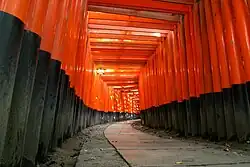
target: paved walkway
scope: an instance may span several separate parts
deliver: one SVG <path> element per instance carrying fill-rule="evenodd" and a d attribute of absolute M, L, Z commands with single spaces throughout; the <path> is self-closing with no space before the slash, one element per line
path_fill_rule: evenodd
<path fill-rule="evenodd" d="M 126 121 L 128 122 L 117 123 L 110 126 L 105 130 L 105 135 L 108 139 L 116 148 L 127 162 L 133 167 L 157 167 L 188 166 L 207 166 L 226 167 L 230 166 L 243 167 L 250 167 L 250 156 L 246 156 L 238 154 L 235 152 L 227 152 L 220 149 L 212 148 L 208 148 L 203 144 L 197 144 L 186 141 L 182 141 L 177 139 L 166 139 L 155 136 L 150 135 L 134 129 L 131 125 L 132 121 Z"/>

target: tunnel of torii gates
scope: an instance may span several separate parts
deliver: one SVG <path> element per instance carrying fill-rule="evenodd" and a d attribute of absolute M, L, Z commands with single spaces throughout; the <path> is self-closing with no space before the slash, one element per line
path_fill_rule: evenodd
<path fill-rule="evenodd" d="M 33 166 L 47 156 L 48 152 L 79 131 L 89 126 L 107 122 L 124 120 L 139 114 L 144 125 L 156 128 L 163 128 L 176 131 L 185 136 L 190 135 L 208 137 L 215 140 L 230 139 L 244 141 L 249 139 L 250 131 L 250 96 L 250 0 L 96 0 L 0 0 L 0 167 L 21 166 L 27 167 Z"/>

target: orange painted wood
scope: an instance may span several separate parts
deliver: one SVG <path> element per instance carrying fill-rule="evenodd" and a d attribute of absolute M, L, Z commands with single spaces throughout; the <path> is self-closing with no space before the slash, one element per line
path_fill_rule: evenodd
<path fill-rule="evenodd" d="M 165 72 L 166 68 L 165 70 L 165 63 L 164 59 L 165 61 L 164 48 L 164 39 L 162 39 L 160 45 L 159 51 L 160 57 L 159 61 L 160 61 L 159 63 L 161 67 L 161 71 L 160 75 L 161 81 L 159 81 L 163 84 L 161 84 L 162 98 L 162 104 L 165 104 L 167 99 L 166 86 L 165 88 L 166 83 Z"/>
<path fill-rule="evenodd" d="M 170 30 L 174 29 L 176 24 L 177 23 L 168 21 L 170 22 L 165 21 L 161 23 L 147 22 L 139 21 L 141 20 L 135 21 L 131 20 L 131 18 L 128 18 L 128 20 L 111 20 L 114 18 L 110 18 L 110 20 L 107 18 L 103 18 L 103 19 L 98 17 L 93 19 L 92 17 L 91 19 L 91 13 L 90 15 L 89 24 L 94 25 L 107 25 L 127 27 L 145 28 L 153 29 Z M 123 15 L 120 16 L 123 17 Z M 118 19 L 120 19 L 119 17 Z"/>
<path fill-rule="evenodd" d="M 175 67 L 176 87 L 176 92 L 177 90 L 176 96 L 176 100 L 180 102 L 183 100 L 182 97 L 182 86 L 181 84 L 182 80 L 181 82 L 180 66 L 180 52 L 178 44 L 177 32 L 176 29 L 173 33 L 173 38 L 174 54 L 174 63 Z"/>
<path fill-rule="evenodd" d="M 240 48 L 241 52 L 241 54 L 243 57 L 243 61 L 244 69 L 246 76 L 246 81 L 250 81 L 250 12 L 248 9 L 248 7 L 246 1 L 242 1 L 244 0 L 238 2 L 234 1 L 230 2 L 232 3 L 232 13 L 235 19 L 233 19 L 234 26 L 235 28 L 235 32 L 238 38 L 237 43 Z"/>
<path fill-rule="evenodd" d="M 101 5 L 117 7 L 122 7 L 134 9 L 148 9 L 157 11 L 161 11 L 175 13 L 185 13 L 189 12 L 190 8 L 189 8 L 190 6 L 189 5 L 173 3 L 160 1 L 146 0 L 142 1 L 126 0 L 120 0 L 116 1 L 110 0 L 89 0 L 89 4 L 92 5 Z"/>
<path fill-rule="evenodd" d="M 188 85 L 186 85 L 186 81 L 185 77 L 186 71 L 184 69 L 184 57 L 183 57 L 185 52 L 185 48 L 183 47 L 182 46 L 182 42 L 183 44 L 182 40 L 184 40 L 180 37 L 184 35 L 181 35 L 181 27 L 179 23 L 177 26 L 176 38 L 177 40 L 177 45 L 179 53 L 179 60 L 180 72 L 181 94 L 181 99 L 183 100 L 187 99 L 188 93 L 187 89 Z"/>
<path fill-rule="evenodd" d="M 170 86 L 169 78 L 168 63 L 167 45 L 167 42 L 165 37 L 163 40 L 163 60 L 164 64 L 163 69 L 164 69 L 163 73 L 165 82 L 165 87 L 166 95 L 165 104 L 166 104 L 170 103 L 171 99 L 169 86 Z"/>
<path fill-rule="evenodd" d="M 29 6 L 30 6 L 32 1 L 30 0 L 2 0 L 0 7 L 0 11 L 3 11 L 12 15 L 15 16 L 21 20 L 25 23 L 27 22 L 27 17 L 31 14 L 27 13 L 29 12 Z"/>
<path fill-rule="evenodd" d="M 213 17 L 214 29 L 216 37 L 217 49 L 219 65 L 221 80 L 221 84 L 222 88 L 230 88 L 231 84 L 230 81 L 228 64 L 227 60 L 227 56 L 226 52 L 224 36 L 224 30 L 222 22 L 221 12 L 220 8 L 221 8 L 220 4 L 220 0 L 211 0 L 212 13 Z"/>
<path fill-rule="evenodd" d="M 169 50 L 168 54 L 167 58 L 168 56 L 168 64 L 169 62 L 168 66 L 169 74 L 170 78 L 168 79 L 171 79 L 171 84 L 169 88 L 171 93 L 171 101 L 175 101 L 177 100 L 176 93 L 177 93 L 176 86 L 176 78 L 175 74 L 176 76 L 175 70 L 174 57 L 175 57 L 174 53 L 173 36 L 173 32 L 171 32 L 168 36 L 168 50 Z"/>
<path fill-rule="evenodd" d="M 232 11 L 229 4 L 229 1 L 225 0 L 226 1 L 221 1 L 221 3 L 222 21 L 224 29 L 225 43 L 226 50 L 229 68 L 230 78 L 231 83 L 234 84 L 240 84 L 244 82 L 245 81 L 243 65 L 241 60 L 240 49 L 238 45 L 236 43 L 236 35 L 235 30 L 233 24 L 233 20 Z"/>
<path fill-rule="evenodd" d="M 185 34 L 186 44 L 185 42 L 186 48 L 187 63 L 188 73 L 188 78 L 189 92 L 189 96 L 192 97 L 196 97 L 195 81 L 194 68 L 194 64 L 192 48 L 192 40 L 190 34 L 190 20 L 189 22 L 190 16 L 188 15 L 187 14 L 184 18 Z"/>
<path fill-rule="evenodd" d="M 201 34 L 200 17 L 200 15 L 198 3 L 197 3 L 195 4 L 194 4 L 193 8 L 194 16 L 193 14 L 194 22 L 194 34 L 196 45 L 196 53 L 197 73 L 198 74 L 197 78 L 199 82 L 198 90 L 197 94 L 198 92 L 199 95 L 204 94 L 204 80 L 203 63 L 202 45 Z"/>
<path fill-rule="evenodd" d="M 208 39 L 207 25 L 206 20 L 204 6 L 204 2 L 202 1 L 201 0 L 199 4 L 200 16 L 201 34 L 202 49 L 203 59 L 203 63 L 204 81 L 204 92 L 205 94 L 210 93 L 213 91 L 212 75 L 211 68 L 211 64 L 209 56 L 210 55 Z"/>
<path fill-rule="evenodd" d="M 58 0 L 50 0 L 48 6 L 47 15 L 46 13 L 45 23 L 43 27 L 42 38 L 41 45 L 41 49 L 48 52 L 52 53 L 53 49 L 54 45 L 55 36 L 57 28 L 57 25 L 59 21 L 60 17 L 60 10 L 63 10 L 62 5 L 59 3 L 65 3 L 65 2 Z M 55 56 L 52 54 L 52 58 L 56 60 L 57 60 L 57 57 L 53 57 Z M 60 46 L 54 46 L 57 48 Z M 58 58 L 59 61 L 62 59 Z M 37 6 L 38 8 L 40 7 L 38 6 Z M 44 0 L 40 0 L 42 1 Z"/>
<path fill-rule="evenodd" d="M 211 4 L 210 1 L 206 0 L 204 0 L 205 11 L 207 26 L 207 31 L 209 35 L 208 34 L 209 44 L 210 54 L 211 66 L 213 82 L 213 91 L 216 92 L 220 92 L 222 87 L 221 86 L 221 80 L 220 75 L 224 75 L 220 73 L 219 68 L 218 55 L 216 42 L 216 38 L 214 30 L 214 26 L 212 18 Z"/>
<path fill-rule="evenodd" d="M 29 30 L 41 36 L 42 34 L 43 26 L 47 24 L 47 21 L 45 20 L 47 11 L 49 10 L 48 6 L 49 4 L 49 0 L 32 0 L 32 2 L 29 9 L 28 17 L 26 27 Z M 57 7 L 57 4 L 50 4 L 51 5 L 53 5 L 54 9 L 56 5 Z M 57 17 L 56 13 L 55 15 L 54 13 L 55 17 Z"/>
<path fill-rule="evenodd" d="M 191 40 L 192 58 L 189 59 L 193 59 L 193 69 L 194 81 L 195 85 L 194 86 L 195 96 L 198 97 L 199 97 L 199 89 L 200 85 L 199 78 L 198 66 L 197 59 L 197 48 L 195 40 L 194 23 L 194 15 L 193 11 L 191 11 L 188 16 L 190 29 L 190 36 Z"/>

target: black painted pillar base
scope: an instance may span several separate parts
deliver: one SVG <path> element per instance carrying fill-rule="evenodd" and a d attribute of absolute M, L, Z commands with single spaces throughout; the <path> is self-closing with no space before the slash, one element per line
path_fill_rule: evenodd
<path fill-rule="evenodd" d="M 91 116 L 92 112 L 91 108 L 88 107 L 87 120 L 87 127 L 90 127 L 91 125 Z"/>
<path fill-rule="evenodd" d="M 13 93 L 17 67 L 18 65 L 20 49 L 24 30 L 24 25 L 22 21 L 12 15 L 8 14 L 4 12 L 0 11 L 0 68 L 0 123 L 1 121 L 0 130 L 1 135 L 0 140 L 0 165 L 7 165 L 12 162 L 4 162 L 3 156 L 3 152 L 5 143 L 5 138 L 7 130 L 7 127 L 11 105 Z"/>
<path fill-rule="evenodd" d="M 18 164 L 20 165 L 22 157 L 23 151 L 26 124 L 31 100 L 31 93 L 33 89 L 34 79 L 37 62 L 37 50 L 39 47 L 41 38 L 36 34 L 25 30 L 22 42 L 21 49 L 17 71 L 16 76 L 13 94 L 9 116 L 7 133 L 5 139 L 5 144 L 3 154 L 3 160 L 6 160 L 5 165 L 10 166 L 14 166 Z"/>
<path fill-rule="evenodd" d="M 62 118 L 61 122 L 62 122 L 60 129 L 60 135 L 62 140 L 60 141 L 63 141 L 71 135 L 70 127 L 69 123 L 70 125 L 71 118 L 69 118 L 72 112 L 72 105 L 74 90 L 70 88 L 69 74 L 68 76 L 66 73 L 65 78 L 65 91 L 64 100 L 63 102 L 61 112 L 62 110 Z"/>
<path fill-rule="evenodd" d="M 198 98 L 194 97 L 193 96 L 190 100 L 190 110 L 189 114 L 190 112 L 191 126 L 191 132 L 192 136 L 198 136 L 200 134 L 199 130 L 200 124 L 199 120 L 200 108 L 200 103 Z"/>
<path fill-rule="evenodd" d="M 188 136 L 189 133 L 187 132 L 189 132 L 188 129 L 189 131 L 188 126 L 187 112 L 188 108 L 188 102 L 189 101 L 185 100 L 181 103 L 183 103 L 183 109 L 184 107 L 183 113 L 183 117 L 184 131 L 184 136 Z"/>
<path fill-rule="evenodd" d="M 188 135 L 192 135 L 192 125 L 191 120 L 192 122 L 191 118 L 192 120 L 191 113 L 191 105 L 190 100 L 187 100 L 186 103 L 186 112 L 187 118 L 186 116 L 187 120 L 187 125 Z"/>
<path fill-rule="evenodd" d="M 88 114 L 88 108 L 85 104 L 84 107 L 84 129 L 87 128 L 87 120 L 88 116 L 87 118 Z M 105 121 L 106 121 L 106 120 L 105 119 Z"/>
<path fill-rule="evenodd" d="M 168 123 L 168 130 L 172 130 L 173 128 L 172 124 L 173 126 L 172 121 L 172 113 L 171 104 L 167 104 L 166 107 L 167 107 L 167 111 Z"/>
<path fill-rule="evenodd" d="M 84 107 L 83 103 L 84 105 L 82 98 L 81 100 L 81 104 L 80 117 L 80 127 L 79 127 L 81 132 L 82 128 L 83 130 L 83 126 L 84 122 L 83 123 L 84 119 Z"/>
<path fill-rule="evenodd" d="M 145 125 L 145 114 L 144 110 L 142 110 L 140 111 L 141 123 L 143 125 Z"/>
<path fill-rule="evenodd" d="M 246 86 L 246 84 L 242 84 L 240 85 L 234 85 L 232 86 L 233 94 L 234 113 L 235 118 L 236 130 L 238 141 L 241 142 L 248 140 L 250 133 L 249 123 L 250 119 L 250 111 L 248 94 Z"/>
<path fill-rule="evenodd" d="M 77 133 L 81 131 L 81 115 L 82 107 L 82 103 L 80 97 L 79 98 L 79 102 L 78 113 L 77 124 L 77 128 L 76 126 Z"/>
<path fill-rule="evenodd" d="M 201 95 L 200 98 L 200 113 L 201 129 L 200 127 L 201 131 L 201 135 L 203 138 L 207 138 L 208 136 L 208 130 L 207 115 L 207 109 L 205 98 L 206 98 L 205 95 Z"/>
<path fill-rule="evenodd" d="M 143 125 L 147 126 L 147 109 L 145 109 L 143 110 L 144 124 Z"/>
<path fill-rule="evenodd" d="M 153 108 L 151 108 L 153 107 L 149 108 L 148 113 L 149 118 L 148 116 L 149 119 L 149 127 L 154 128 L 153 120 L 154 122 L 153 117 Z"/>
<path fill-rule="evenodd" d="M 217 126 L 218 136 L 218 140 L 222 140 L 226 139 L 226 132 L 225 117 L 224 110 L 223 97 L 223 93 L 221 92 L 217 92 L 215 93 L 214 94 L 214 99 L 216 115 Z"/>
<path fill-rule="evenodd" d="M 160 106 L 159 107 L 159 118 L 160 122 L 159 120 L 160 124 L 160 128 L 163 129 L 165 128 L 164 120 L 165 122 L 164 117 L 164 106 L 162 105 Z"/>
<path fill-rule="evenodd" d="M 237 138 L 236 129 L 235 120 L 234 111 L 233 100 L 232 89 L 230 88 L 226 88 L 228 89 L 223 89 L 223 98 L 224 106 L 225 122 L 226 128 L 227 140 L 235 140 Z"/>
<path fill-rule="evenodd" d="M 185 111 L 185 107 L 183 102 L 178 102 L 177 105 L 178 119 L 179 126 L 178 124 L 179 128 L 179 132 L 181 136 L 184 136 L 185 135 L 184 124 L 184 119 L 183 112 Z"/>
<path fill-rule="evenodd" d="M 147 112 L 148 126 L 151 127 L 152 127 L 151 123 L 152 119 L 151 114 L 152 113 L 151 108 L 149 108 L 148 107 Z"/>
<path fill-rule="evenodd" d="M 177 105 L 178 102 L 177 101 L 173 101 L 171 104 L 172 119 L 172 125 L 175 131 L 178 132 L 179 132 L 179 128 L 180 130 L 179 126 L 178 113 L 177 108 L 178 110 Z"/>
<path fill-rule="evenodd" d="M 73 123 L 74 117 L 76 104 L 75 91 L 73 88 L 70 88 L 70 82 L 68 79 L 68 85 L 67 90 L 66 99 L 65 103 L 66 107 L 64 107 L 63 112 L 65 113 L 64 118 L 64 119 L 66 122 L 65 126 L 63 127 L 65 135 L 69 136 L 67 137 L 72 137 L 74 134 L 74 121 Z M 69 80 L 69 75 L 68 78 Z"/>
<path fill-rule="evenodd" d="M 203 106 L 204 104 L 204 109 L 206 109 L 207 117 L 208 133 L 209 136 L 211 140 L 217 140 L 218 131 L 217 130 L 217 126 L 216 113 L 214 103 L 214 97 L 213 93 L 208 93 L 210 94 L 205 94 L 204 97 L 204 101 Z"/>
<path fill-rule="evenodd" d="M 145 112 L 146 116 L 145 114 L 146 118 L 146 123 L 145 121 L 146 126 L 150 126 L 150 122 L 149 118 L 150 120 L 149 113 L 149 109 L 146 109 Z"/>
<path fill-rule="evenodd" d="M 163 106 L 164 120 L 164 129 L 167 130 L 168 128 L 168 117 L 167 106 L 165 103 Z"/>
<path fill-rule="evenodd" d="M 60 76 L 60 72 L 61 62 L 51 59 L 50 61 L 49 70 L 49 74 L 48 78 L 47 87 L 44 106 L 42 122 L 40 136 L 39 146 L 37 158 L 38 158 L 38 161 L 42 160 L 47 156 L 49 147 L 51 140 L 51 136 L 52 134 L 55 117 L 56 106 L 58 94 L 59 80 Z"/>
<path fill-rule="evenodd" d="M 24 149 L 24 159 L 26 159 L 26 161 L 33 162 L 31 163 L 36 164 L 36 157 L 38 149 L 38 145 L 40 136 L 40 132 L 42 119 L 44 107 L 45 97 L 46 87 L 47 89 L 48 72 L 50 59 L 50 55 L 49 53 L 44 51 L 40 51 L 39 54 L 38 58 L 38 62 L 35 76 L 35 80 L 32 95 L 30 110 L 28 118 L 27 126 Z M 24 163 L 23 165 L 21 166 L 26 167 Z"/>
<path fill-rule="evenodd" d="M 60 75 L 59 85 L 57 99 L 55 115 L 55 120 L 54 125 L 53 132 L 51 140 L 52 141 L 51 144 L 50 148 L 52 149 L 56 147 L 57 147 L 59 137 L 61 139 L 62 137 L 60 131 L 61 131 L 62 117 L 62 109 L 65 97 L 65 95 L 67 88 L 68 83 L 67 76 L 64 70 L 61 70 Z"/>
<path fill-rule="evenodd" d="M 152 125 L 150 125 L 154 128 L 158 128 L 158 122 L 157 113 L 157 109 L 154 105 L 154 107 L 152 107 L 152 112 L 151 110 L 152 118 L 151 116 L 152 120 Z"/>
<path fill-rule="evenodd" d="M 75 114 L 74 113 L 75 117 L 74 115 L 73 125 L 74 129 L 73 127 L 74 131 L 74 134 L 76 134 L 78 130 L 79 121 L 78 123 L 79 118 L 79 114 L 80 104 L 80 100 L 79 96 L 75 95 L 76 99 L 76 103 L 74 112 Z"/>

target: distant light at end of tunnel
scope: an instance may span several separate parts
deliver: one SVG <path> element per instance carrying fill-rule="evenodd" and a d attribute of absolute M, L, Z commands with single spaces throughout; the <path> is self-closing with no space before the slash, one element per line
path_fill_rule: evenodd
<path fill-rule="evenodd" d="M 105 70 L 101 68 L 100 68 L 96 70 L 96 73 L 100 75 L 103 75 L 105 72 Z"/>

